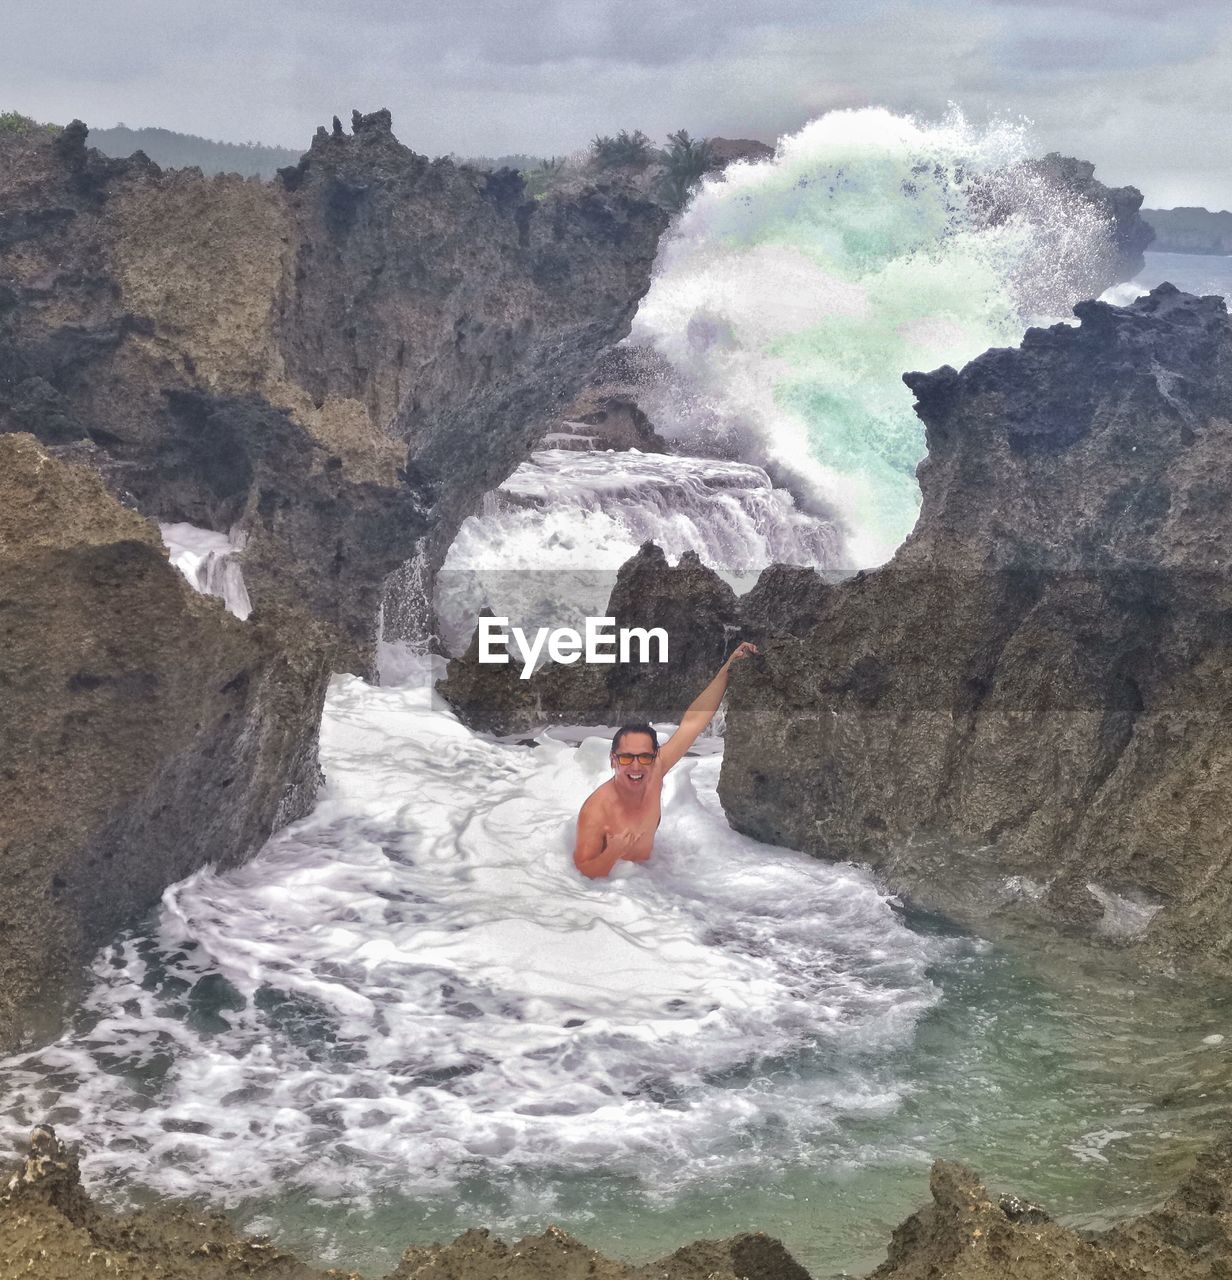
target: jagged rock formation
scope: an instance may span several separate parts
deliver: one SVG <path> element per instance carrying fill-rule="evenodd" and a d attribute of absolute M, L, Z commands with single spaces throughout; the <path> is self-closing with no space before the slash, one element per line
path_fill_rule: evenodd
<path fill-rule="evenodd" d="M 550 423 L 539 443 L 539 448 L 554 448 L 578 451 L 625 450 L 636 449 L 644 453 L 668 453 L 672 450 L 639 406 L 635 397 L 623 388 L 599 385 L 586 388 L 566 409 L 560 418 Z"/>
<path fill-rule="evenodd" d="M 541 1235 L 508 1244 L 483 1230 L 469 1231 L 448 1245 L 407 1249 L 399 1266 L 387 1280 L 575 1280 L 708 1280 L 809 1280 L 809 1275 L 778 1241 L 761 1234 L 742 1234 L 723 1241 L 697 1241 L 654 1263 L 636 1267 L 608 1259 L 554 1226 Z"/>
<path fill-rule="evenodd" d="M 246 530 L 245 574 L 254 604 L 298 601 L 337 632 L 341 664 L 360 669 L 368 663 L 383 580 L 426 539 L 430 561 L 439 560 L 463 517 L 524 458 L 539 423 L 572 395 L 600 354 L 625 333 L 648 276 L 666 213 L 612 180 L 531 201 L 512 172 L 484 173 L 417 156 L 394 138 L 388 111 L 353 117 L 351 134 L 320 129 L 303 159 L 273 184 L 180 171 L 165 175 L 141 156 L 115 162 L 85 149 L 86 128 L 77 121 L 56 138 L 38 132 L 7 135 L 0 150 L 0 430 L 28 430 L 47 443 L 93 442 L 103 476 L 148 516 Z"/>
<path fill-rule="evenodd" d="M 1141 217 L 1142 194 L 1134 187 L 1111 188 L 1094 178 L 1095 166 L 1090 162 L 1052 152 L 1029 164 L 1032 169 L 1093 205 L 1107 217 L 1112 229 L 1112 259 L 1105 261 L 1094 260 L 1087 266 L 1091 276 L 1091 296 L 1095 296 L 1111 285 L 1135 277 L 1145 266 L 1143 254 L 1155 234 L 1150 224 Z"/>
<path fill-rule="evenodd" d="M 973 1172 L 963 1166 L 939 1160 L 933 1167 L 930 1180 L 932 1202 L 895 1229 L 886 1261 L 868 1280 L 995 1280 L 1142 1280 L 1145 1276 L 1182 1280 L 1210 1280 L 1228 1274 L 1232 1259 L 1232 1145 L 1225 1139 L 1198 1160 L 1198 1166 L 1162 1207 L 1088 1239 L 1056 1224 L 1043 1208 L 1014 1196 L 992 1197 Z"/>
<path fill-rule="evenodd" d="M 1025 877 L 1052 920 L 1115 937 L 1140 931 L 1159 948 L 1207 957 L 1226 968 L 1232 957 L 1228 920 L 1232 883 L 1224 873 L 1232 838 L 1229 654 L 1232 602 L 1227 559 L 1232 530 L 1226 460 L 1232 453 L 1232 326 L 1220 299 L 1192 299 L 1165 285 L 1125 310 L 1088 302 L 1075 308 L 1082 325 L 1029 331 L 1020 349 L 987 352 L 962 370 L 906 375 L 926 426 L 929 455 L 918 471 L 924 503 L 916 530 L 886 567 L 837 586 L 812 588 L 813 603 L 795 614 L 734 678 L 720 795 L 732 824 L 759 838 L 874 866 L 897 888 L 964 919 L 980 919 L 1005 904 L 1007 877 Z M 773 623 L 773 595 L 762 616 Z"/>
<path fill-rule="evenodd" d="M 714 675 L 733 646 L 731 636 L 738 620 L 734 591 L 692 552 L 683 553 L 677 566 L 669 565 L 661 549 L 649 541 L 620 569 L 607 606 L 607 616 L 614 617 L 616 627 L 664 628 L 670 638 L 668 663 L 546 664 L 527 681 L 520 678 L 521 664 L 480 664 L 478 627 L 466 654 L 449 662 L 447 680 L 437 686 L 464 722 L 476 729 L 502 734 L 520 733 L 552 723 L 619 724 L 633 720 L 679 721 L 683 712 Z"/>
<path fill-rule="evenodd" d="M 1217 1280 L 1232 1271 L 1232 1142 L 1225 1138 L 1202 1156 L 1176 1193 L 1159 1208 L 1088 1239 L 1054 1222 L 1044 1208 L 1010 1194 L 994 1198 L 969 1168 L 941 1160 L 934 1164 L 929 1182 L 933 1201 L 894 1230 L 886 1261 L 868 1280 L 1141 1280 Z M 174 1205 L 120 1216 L 97 1209 L 81 1186 L 78 1154 L 60 1142 L 49 1125 L 35 1128 L 27 1157 L 0 1189 L 0 1274 L 34 1280 L 74 1280 L 86 1274 L 140 1275 L 145 1280 L 232 1280 L 259 1275 L 275 1280 L 359 1280 L 356 1271 L 312 1269 L 266 1239 L 239 1237 L 223 1216 Z M 809 1274 L 778 1241 L 759 1233 L 690 1243 L 654 1263 L 632 1265 L 608 1259 L 552 1225 L 541 1234 L 508 1244 L 484 1230 L 469 1230 L 450 1244 L 409 1247 L 387 1280 L 706 1280 L 809 1280 Z"/>
<path fill-rule="evenodd" d="M 82 1188 L 78 1154 L 60 1142 L 51 1126 L 41 1125 L 33 1131 L 28 1156 L 0 1190 L 0 1274 L 40 1280 L 73 1280 L 92 1275 L 138 1276 L 145 1280 L 233 1280 L 260 1275 L 268 1280 L 357 1280 L 356 1273 L 324 1272 L 304 1264 L 266 1240 L 239 1237 L 221 1214 L 203 1213 L 186 1205 L 115 1216 L 97 1209 Z"/>
<path fill-rule="evenodd" d="M 370 671 L 383 584 L 416 551 L 430 571 L 465 516 L 527 455 L 539 423 L 574 393 L 600 354 L 624 335 L 648 278 L 665 213 L 612 180 L 531 201 L 514 173 L 487 174 L 417 156 L 393 138 L 388 111 L 319 130 L 308 153 L 275 184 L 160 170 L 139 154 L 122 162 L 86 149 L 86 126 L 0 133 L 0 442 L 15 465 L 4 472 L 4 650 L 0 657 L 5 796 L 0 806 L 0 1046 L 48 1029 L 74 969 L 109 932 L 203 862 L 238 863 L 311 799 L 323 681 L 329 668 Z M 13 436 L 23 432 L 92 470 L 124 505 L 147 517 L 245 533 L 243 571 L 254 614 L 242 625 L 185 591 L 148 523 Z"/>
<path fill-rule="evenodd" d="M 155 526 L 108 495 L 96 474 L 52 457 L 27 434 L 9 434 L 0 443 L 0 798 L 0 1052 L 50 1032 L 91 954 L 127 920 L 156 901 L 163 888 L 210 861 L 227 867 L 245 859 L 277 827 L 305 812 L 317 790 L 316 733 L 330 668 L 322 627 L 272 606 L 246 624 L 227 614 L 221 601 L 197 595 L 170 564 Z"/>
<path fill-rule="evenodd" d="M 273 1280 L 360 1280 L 357 1272 L 332 1268 L 325 1272 L 309 1267 L 265 1239 L 241 1238 L 221 1214 L 204 1214 L 187 1206 L 171 1206 L 119 1216 L 100 1211 L 82 1190 L 78 1154 L 60 1142 L 50 1125 L 34 1129 L 27 1158 L 0 1188 L 0 1275 L 33 1280 L 76 1280 L 83 1275 L 139 1275 L 144 1280 L 237 1280 L 258 1275 Z M 723 1241 L 698 1241 L 657 1262 L 636 1266 L 609 1260 L 551 1225 L 540 1235 L 508 1244 L 483 1230 L 469 1231 L 450 1244 L 408 1248 L 389 1280 L 679 1280 L 809 1280 L 808 1274 L 777 1240 L 758 1234 L 742 1234 Z"/>

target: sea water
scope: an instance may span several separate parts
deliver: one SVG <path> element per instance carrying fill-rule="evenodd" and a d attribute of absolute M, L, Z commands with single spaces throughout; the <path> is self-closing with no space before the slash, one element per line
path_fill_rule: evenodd
<path fill-rule="evenodd" d="M 865 871 L 758 844 L 730 830 L 716 797 L 721 742 L 704 742 L 669 777 L 654 859 L 593 883 L 571 869 L 571 822 L 582 799 L 606 776 L 607 744 L 599 728 L 555 729 L 530 742 L 497 742 L 467 731 L 431 692 L 432 662 L 405 654 L 387 688 L 340 676 L 329 693 L 321 740 L 326 785 L 311 815 L 276 835 L 248 866 L 221 874 L 207 869 L 168 889 L 158 910 L 95 957 L 88 996 L 58 1042 L 3 1062 L 2 1133 L 15 1146 L 40 1119 L 84 1144 L 87 1181 L 111 1204 L 170 1194 L 231 1207 L 239 1223 L 320 1260 L 388 1271 L 401 1248 L 485 1224 L 509 1235 L 555 1222 L 613 1254 L 645 1260 L 695 1237 L 756 1229 L 778 1234 L 818 1277 L 874 1267 L 895 1224 L 925 1201 L 929 1161 L 955 1157 L 1080 1225 L 1097 1226 L 1156 1201 L 1227 1108 L 1232 1009 L 1226 986 L 1146 977 L 1107 953 L 1057 943 L 1030 959 L 908 914 Z M 665 248 L 637 332 L 677 369 L 657 425 L 683 447 L 704 440 L 706 458 L 537 457 L 485 504 L 454 552 L 464 572 L 609 573 L 648 535 L 737 576 L 779 557 L 836 568 L 883 560 L 910 527 L 918 501 L 913 472 L 924 446 L 901 375 L 1016 341 L 1032 317 L 1064 315 L 1083 261 L 1107 230 L 1047 193 L 1027 193 L 1034 213 L 989 226 L 970 216 L 971 174 L 994 174 L 1030 146 L 1015 126 L 977 134 L 956 118 L 938 127 L 867 111 L 831 115 L 783 144 L 774 163 L 739 167 L 701 192 Z M 202 545 L 195 532 L 177 562 L 213 553 L 232 563 L 235 549 Z"/>
<path fill-rule="evenodd" d="M 207 869 L 171 887 L 145 927 L 119 937 L 95 959 L 91 992 L 60 1041 L 4 1063 L 3 1133 L 14 1145 L 43 1118 L 85 1145 L 85 1176 L 103 1199 L 130 1203 L 157 1192 L 231 1206 L 239 1222 L 321 1260 L 388 1270 L 402 1247 L 486 1224 L 510 1235 L 556 1223 L 624 1257 L 647 1258 L 696 1237 L 757 1228 L 781 1236 L 818 1277 L 875 1264 L 892 1225 L 924 1199 L 929 1160 L 952 1155 L 1086 1223 L 1145 1205 L 1175 1176 L 1157 1157 L 1200 1143 L 1227 1100 L 1227 1051 L 1204 1040 L 1230 1030 L 1227 992 L 1147 984 L 1094 956 L 1041 972 L 966 936 L 907 917 L 865 871 L 758 844 L 730 830 L 715 796 L 721 744 L 706 741 L 669 776 L 654 858 L 591 882 L 571 868 L 572 821 L 582 800 L 607 774 L 607 740 L 584 729 L 548 731 L 531 745 L 491 741 L 462 727 L 429 686 L 432 661 L 420 659 L 408 684 L 383 688 L 338 676 L 330 692 L 321 744 L 327 784 L 312 814 L 275 836 L 251 864 L 223 874 Z"/>
<path fill-rule="evenodd" d="M 842 539 L 834 523 L 802 509 L 788 490 L 774 486 L 764 468 L 741 461 L 625 451 L 582 452 L 545 450 L 534 453 L 499 489 L 487 495 L 482 510 L 464 522 L 437 577 L 435 601 L 439 636 L 447 653 L 462 653 L 475 629 L 477 615 L 484 605 L 526 627 L 579 625 L 586 616 L 603 616 L 619 568 L 650 539 L 674 562 L 690 550 L 738 590 L 747 590 L 768 563 L 828 567 L 842 561 Z"/>
<path fill-rule="evenodd" d="M 1089 263 L 1108 256 L 1110 226 L 1093 208 L 1021 164 L 1034 151 L 1029 131 L 1018 121 L 976 130 L 957 112 L 938 125 L 867 108 L 828 114 L 780 143 L 772 161 L 736 165 L 703 185 L 662 245 L 652 286 L 636 317 L 632 339 L 653 347 L 675 370 L 675 379 L 643 403 L 659 431 L 684 443 L 700 439 L 760 465 L 835 521 L 845 533 L 845 567 L 865 568 L 884 562 L 912 528 L 920 505 L 914 470 L 924 454 L 924 437 L 901 373 L 964 363 L 990 347 L 1016 345 L 1028 324 L 1063 319 L 1090 288 Z M 1005 216 L 987 217 L 990 199 Z"/>
<path fill-rule="evenodd" d="M 1152 252 L 1148 251 L 1144 256 L 1146 265 L 1133 282 L 1146 291 L 1165 281 L 1170 282 L 1183 291 L 1199 295 L 1219 295 L 1232 303 L 1232 255 L 1206 255 Z"/>

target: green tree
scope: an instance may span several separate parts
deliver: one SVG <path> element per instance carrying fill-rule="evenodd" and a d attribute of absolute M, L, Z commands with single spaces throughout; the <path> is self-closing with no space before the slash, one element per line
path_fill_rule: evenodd
<path fill-rule="evenodd" d="M 683 206 L 706 173 L 714 167 L 714 155 L 708 140 L 691 138 L 686 130 L 682 129 L 667 137 L 668 146 L 664 154 L 664 172 L 661 185 L 663 200 L 673 208 L 678 209 Z"/>
<path fill-rule="evenodd" d="M 621 168 L 645 169 L 655 157 L 655 151 L 649 138 L 640 129 L 631 133 L 622 129 L 616 136 L 597 136 L 593 141 L 591 147 L 592 162 L 598 170 Z"/>

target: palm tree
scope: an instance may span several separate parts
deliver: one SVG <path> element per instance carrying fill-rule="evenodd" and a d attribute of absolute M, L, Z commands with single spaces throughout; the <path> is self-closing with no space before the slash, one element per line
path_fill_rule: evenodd
<path fill-rule="evenodd" d="M 708 141 L 703 139 L 693 140 L 686 130 L 682 129 L 667 136 L 668 147 L 664 155 L 665 171 L 662 182 L 663 195 L 666 203 L 676 209 L 682 208 L 705 174 L 714 167 L 713 151 Z"/>
<path fill-rule="evenodd" d="M 648 137 L 640 129 L 631 133 L 622 129 L 616 136 L 599 136 L 594 139 L 591 147 L 593 163 L 597 169 L 628 168 L 645 169 L 654 157 L 654 150 Z"/>

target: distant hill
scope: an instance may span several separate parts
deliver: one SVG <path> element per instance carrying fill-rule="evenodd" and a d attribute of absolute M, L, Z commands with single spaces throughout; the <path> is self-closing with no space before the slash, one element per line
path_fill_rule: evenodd
<path fill-rule="evenodd" d="M 1223 211 L 1215 212 L 1196 207 L 1179 207 L 1171 210 L 1141 210 L 1141 216 L 1155 231 L 1156 239 L 1149 247 L 1151 251 L 1217 255 L 1232 254 L 1232 212 Z"/>
<path fill-rule="evenodd" d="M 278 168 L 296 164 L 302 153 L 291 149 L 251 142 L 240 144 L 221 142 L 159 128 L 132 129 L 122 124 L 111 128 L 90 128 L 88 143 L 106 155 L 123 159 L 139 149 L 162 168 L 198 167 L 206 174 L 230 173 L 271 179 Z"/>

